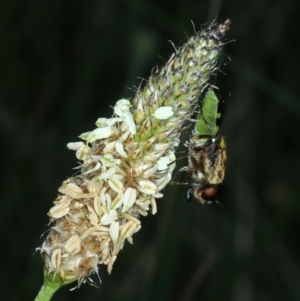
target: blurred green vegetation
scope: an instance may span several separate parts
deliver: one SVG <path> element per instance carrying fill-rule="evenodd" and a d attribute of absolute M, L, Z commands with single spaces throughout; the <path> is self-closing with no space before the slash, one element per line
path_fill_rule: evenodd
<path fill-rule="evenodd" d="M 2 140 L 1 222 L 1 268 L 0 283 L 2 300 L 33 300 L 42 284 L 42 262 L 39 254 L 32 254 L 42 242 L 40 235 L 47 230 L 48 212 L 61 182 L 73 173 L 72 168 L 77 165 L 74 153 L 65 148 L 66 143 L 78 140 L 77 135 L 94 128 L 96 118 L 112 116 L 111 106 L 119 99 L 133 96 L 132 87 L 140 84 L 139 77 L 147 78 L 153 67 L 163 65 L 174 50 L 168 40 L 179 46 L 193 32 L 192 19 L 197 30 L 218 15 L 218 22 L 230 17 L 232 24 L 226 40 L 236 40 L 226 45 L 222 59 L 224 73 L 218 75 L 219 96 L 229 102 L 222 131 L 227 136 L 228 157 L 227 174 L 221 200 L 225 207 L 203 206 L 195 202 L 188 206 L 184 203 L 185 187 L 167 187 L 164 200 L 158 200 L 158 214 L 143 219 L 143 228 L 134 237 L 134 245 L 127 244 L 114 265 L 113 273 L 109 276 L 104 267 L 99 268 L 103 284 L 99 290 L 84 284 L 79 290 L 69 292 L 72 286 L 63 288 L 54 296 L 53 300 L 168 301 L 217 300 L 249 301 L 300 300 L 300 244 L 298 240 L 300 227 L 299 156 L 300 143 L 299 134 L 300 108 L 299 61 L 300 45 L 298 20 L 300 8 L 298 0 L 224 0 L 178 0 L 70 1 L 66 0 L 22 1 L 11 0 L 0 3 L 0 128 Z"/>

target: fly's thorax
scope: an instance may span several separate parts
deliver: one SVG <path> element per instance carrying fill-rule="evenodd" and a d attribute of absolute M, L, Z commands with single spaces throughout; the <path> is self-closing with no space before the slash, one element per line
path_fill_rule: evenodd
<path fill-rule="evenodd" d="M 190 158 L 190 163 L 191 161 L 193 167 L 193 171 L 190 177 L 190 180 L 195 183 L 203 183 L 209 185 L 214 185 L 222 183 L 224 179 L 225 175 L 226 151 L 224 150 L 218 150 L 212 154 L 208 152 L 203 151 L 197 154 L 198 156 L 197 158 L 193 157 Z"/>
<path fill-rule="evenodd" d="M 190 177 L 190 183 L 203 183 L 203 185 L 216 185 L 222 183 L 224 179 L 225 175 L 226 154 L 225 141 L 225 137 L 221 136 L 220 139 L 211 139 L 204 144 L 200 143 L 191 143 L 189 153 L 189 164 L 192 170 Z"/>

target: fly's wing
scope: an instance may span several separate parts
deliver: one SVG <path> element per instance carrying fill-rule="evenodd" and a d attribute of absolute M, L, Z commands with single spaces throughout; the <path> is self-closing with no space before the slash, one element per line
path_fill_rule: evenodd
<path fill-rule="evenodd" d="M 219 100 L 213 90 L 209 89 L 202 100 L 201 107 L 199 114 L 196 121 L 194 131 L 194 135 L 198 135 L 201 140 L 203 139 L 203 142 L 207 141 L 207 139 L 216 137 L 219 131 L 218 120 L 221 117 L 218 111 L 219 104 Z"/>

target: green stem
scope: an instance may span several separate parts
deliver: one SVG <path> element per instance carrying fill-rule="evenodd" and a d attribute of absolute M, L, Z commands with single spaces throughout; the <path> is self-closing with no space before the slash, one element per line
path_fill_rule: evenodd
<path fill-rule="evenodd" d="M 47 281 L 45 281 L 45 282 L 41 288 L 35 300 L 36 301 L 47 301 L 51 299 L 54 293 L 58 290 L 61 285 L 54 286 L 50 283 Z"/>
<path fill-rule="evenodd" d="M 37 296 L 34 301 L 47 301 L 51 299 L 53 295 L 61 286 L 69 284 L 77 280 L 78 279 L 74 278 L 67 280 L 62 280 L 60 276 L 58 274 L 53 273 L 46 275 L 44 279 L 44 283 Z"/>
<path fill-rule="evenodd" d="M 47 275 L 46 275 L 44 279 L 44 283 L 37 296 L 35 300 L 36 301 L 49 301 L 52 297 L 55 292 L 62 286 L 73 282 L 77 280 L 73 278 L 74 279 L 69 280 L 62 280 L 60 276 L 57 274 L 52 273 Z"/>

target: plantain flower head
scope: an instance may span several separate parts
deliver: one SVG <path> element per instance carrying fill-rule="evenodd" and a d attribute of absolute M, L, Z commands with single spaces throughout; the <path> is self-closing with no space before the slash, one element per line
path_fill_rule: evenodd
<path fill-rule="evenodd" d="M 98 265 L 106 265 L 109 274 L 120 250 L 124 247 L 125 241 L 132 243 L 132 235 L 141 229 L 140 215 L 145 216 L 150 212 L 154 215 L 157 211 L 156 199 L 163 196 L 162 189 L 170 182 L 175 165 L 175 154 L 185 122 L 190 118 L 200 95 L 209 84 L 209 79 L 218 69 L 218 60 L 223 44 L 223 37 L 229 26 L 229 19 L 221 24 L 212 24 L 192 37 L 172 55 L 163 68 L 154 72 L 143 88 L 139 88 L 132 100 L 122 99 L 116 102 L 111 118 L 99 118 L 96 122 L 96 128 L 79 136 L 82 141 L 69 143 L 67 147 L 75 152 L 80 164 L 78 174 L 64 181 L 59 189 L 59 194 L 49 212 L 51 227 L 49 234 L 39 249 L 44 258 L 44 269 L 45 277 L 53 275 L 59 277 L 64 284 L 78 279 L 78 285 L 86 281 L 91 273 L 98 273 Z"/>

